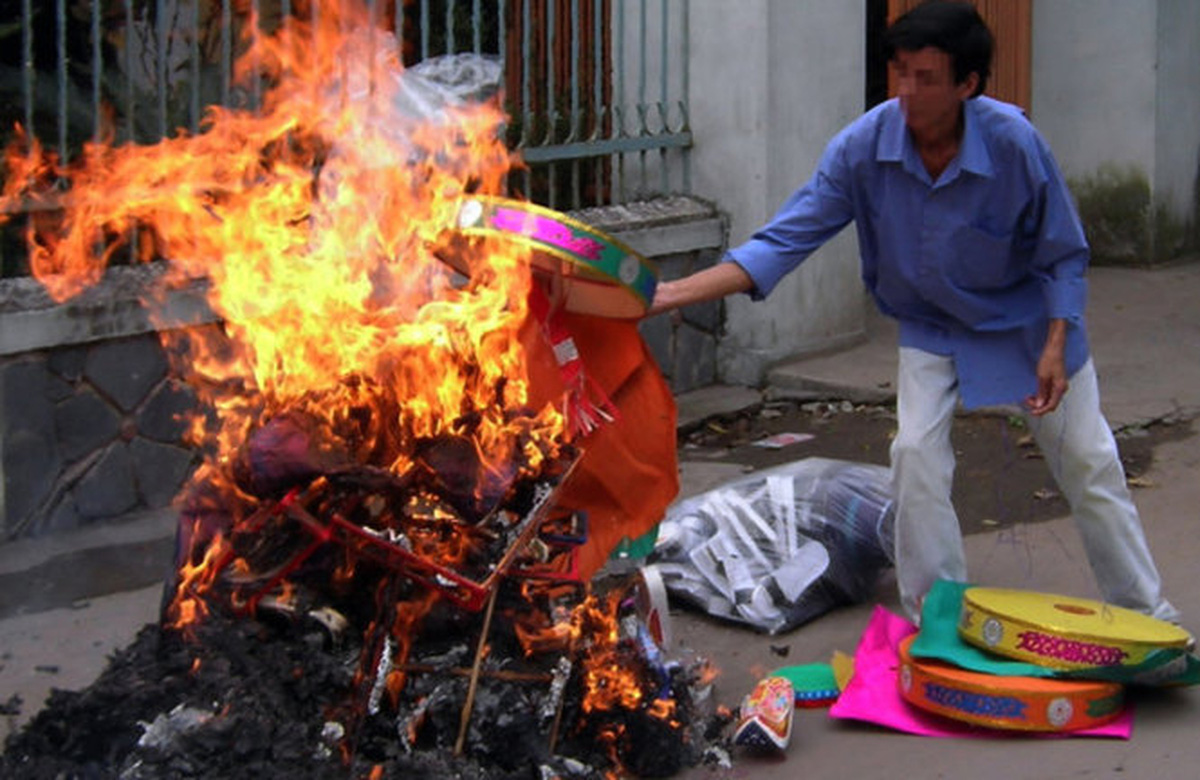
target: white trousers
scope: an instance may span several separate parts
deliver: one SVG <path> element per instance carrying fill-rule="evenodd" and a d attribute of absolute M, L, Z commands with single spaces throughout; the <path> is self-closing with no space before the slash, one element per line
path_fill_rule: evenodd
<path fill-rule="evenodd" d="M 1178 611 L 1161 595 L 1161 579 L 1147 545 L 1141 522 L 1131 497 L 1113 434 L 1101 411 L 1095 370 L 1091 359 L 1070 380 L 1069 388 L 1056 411 L 1041 417 L 1024 416 L 1059 487 L 1068 502 L 1102 596 L 1108 602 L 1168 620 L 1178 620 Z M 919 618 L 920 601 L 937 579 L 968 582 L 961 528 L 950 498 L 956 460 L 949 435 L 959 394 L 952 359 L 903 346 L 900 350 L 898 381 L 898 431 L 891 448 L 892 480 L 896 503 L 895 560 L 901 603 L 912 618 Z"/>

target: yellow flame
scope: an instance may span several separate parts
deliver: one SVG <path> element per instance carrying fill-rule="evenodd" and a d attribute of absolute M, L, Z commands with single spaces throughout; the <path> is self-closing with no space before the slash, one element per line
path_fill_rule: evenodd
<path fill-rule="evenodd" d="M 267 86 L 255 110 L 211 107 L 198 134 L 181 134 L 150 147 L 90 142 L 71 165 L 61 165 L 30 138 L 11 149 L 0 207 L 36 206 L 28 235 L 33 273 L 58 300 L 93 284 L 134 227 L 147 242 L 141 256 L 167 259 L 166 286 L 204 281 L 221 327 L 188 329 L 170 351 L 181 357 L 190 383 L 215 410 L 216 422 L 197 421 L 192 433 L 215 454 L 197 477 L 220 483 L 234 454 L 257 424 L 282 411 L 300 411 L 319 421 L 358 458 L 401 472 L 413 465 L 412 441 L 449 433 L 470 438 L 485 476 L 519 463 L 535 471 L 563 437 L 563 417 L 551 406 L 527 411 L 526 357 L 520 339 L 530 282 L 528 256 L 515 246 L 478 242 L 454 250 L 471 252 L 472 277 L 464 283 L 437 256 L 460 200 L 468 192 L 499 193 L 512 162 L 500 130 L 504 117 L 497 103 L 428 105 L 422 84 L 403 69 L 392 34 L 374 27 L 363 3 L 319 0 L 315 23 L 294 18 L 272 35 L 253 34 L 234 71 L 238 80 L 260 78 Z M 67 180 L 65 192 L 50 183 Z"/>

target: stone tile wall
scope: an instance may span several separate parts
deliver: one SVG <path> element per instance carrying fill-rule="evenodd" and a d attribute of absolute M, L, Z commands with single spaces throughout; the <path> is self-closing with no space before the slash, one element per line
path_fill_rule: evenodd
<path fill-rule="evenodd" d="M 688 196 L 672 196 L 644 202 L 583 210 L 573 214 L 583 221 L 607 231 L 657 264 L 661 280 L 676 279 L 719 262 L 727 244 L 727 221 L 712 204 Z M 643 320 L 639 330 L 675 393 L 682 393 L 716 383 L 721 379 L 716 350 L 724 324 L 724 302 L 713 301 Z"/>
<path fill-rule="evenodd" d="M 724 304 L 721 300 L 689 306 L 677 312 L 661 315 L 644 320 L 638 328 L 675 394 L 683 393 L 716 383 L 718 379 L 717 347 L 724 318 Z M 662 279 L 678 278 L 719 262 L 720 255 L 717 251 L 706 250 L 682 253 L 656 258 Z"/>
<path fill-rule="evenodd" d="M 56 304 L 30 279 L 0 280 L 0 541 L 71 530 L 145 510 L 168 506 L 196 464 L 196 455 L 183 441 L 184 417 L 198 409 L 194 393 L 173 375 L 153 322 L 176 328 L 212 327 L 216 319 L 204 301 L 204 282 L 148 305 L 141 298 L 158 271 L 144 266 L 110 269 L 102 283 L 66 303 Z M 683 197 L 579 212 L 575 216 L 603 228 L 658 263 L 662 279 L 676 278 L 718 261 L 725 243 L 725 222 L 711 205 Z M 685 392 L 718 381 L 717 348 L 723 321 L 722 303 L 714 302 L 642 321 L 641 332 L 675 392 Z"/>
<path fill-rule="evenodd" d="M 188 476 L 196 457 L 181 441 L 184 428 L 180 415 L 195 407 L 194 397 L 186 386 L 172 378 L 156 334 L 141 334 L 91 344 L 39 351 L 0 361 L 0 442 L 3 459 L 5 536 L 33 536 L 70 529 L 137 510 L 167 506 Z"/>

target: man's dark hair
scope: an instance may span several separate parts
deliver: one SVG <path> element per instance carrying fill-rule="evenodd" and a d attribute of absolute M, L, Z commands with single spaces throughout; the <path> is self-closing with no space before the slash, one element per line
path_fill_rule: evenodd
<path fill-rule="evenodd" d="M 886 31 L 884 37 L 884 52 L 887 60 L 891 62 L 898 50 L 915 51 L 932 46 L 944 51 L 951 56 L 955 82 L 961 84 L 973 72 L 978 74 L 979 82 L 971 97 L 983 94 L 990 74 L 994 40 L 991 32 L 974 7 L 970 3 L 945 0 L 928 0 L 897 19 Z"/>

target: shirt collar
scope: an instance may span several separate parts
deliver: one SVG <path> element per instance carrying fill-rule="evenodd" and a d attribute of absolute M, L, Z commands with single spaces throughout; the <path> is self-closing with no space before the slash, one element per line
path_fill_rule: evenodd
<path fill-rule="evenodd" d="M 902 163 L 906 171 L 923 178 L 928 178 L 905 125 L 898 99 L 893 99 L 893 110 L 885 113 L 876 152 L 877 161 Z M 991 177 L 994 172 L 991 159 L 984 141 L 978 98 L 972 98 L 964 102 L 964 133 L 959 152 L 951 166 L 984 177 Z"/>
<path fill-rule="evenodd" d="M 990 155 L 984 141 L 979 98 L 972 98 L 964 102 L 964 134 L 959 154 L 962 169 L 983 177 L 991 177 L 994 173 Z"/>

